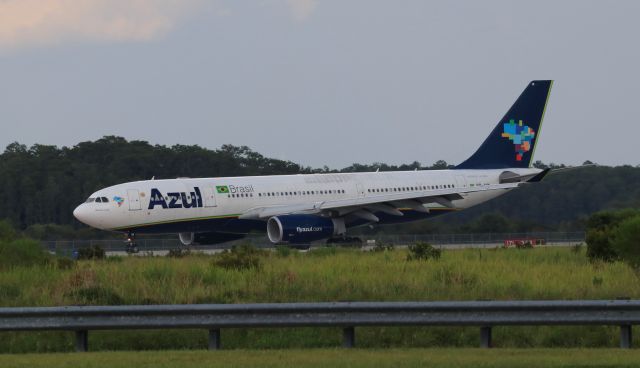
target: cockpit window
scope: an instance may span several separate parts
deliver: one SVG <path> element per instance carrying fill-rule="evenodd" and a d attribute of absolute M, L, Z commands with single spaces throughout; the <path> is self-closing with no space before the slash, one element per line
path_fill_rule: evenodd
<path fill-rule="evenodd" d="M 109 201 L 107 197 L 101 197 L 102 201 L 102 203 L 108 203 Z"/>
<path fill-rule="evenodd" d="M 101 203 L 102 201 L 103 200 L 99 197 L 97 197 L 95 201 L 97 203 Z"/>
<path fill-rule="evenodd" d="M 91 203 L 95 201 L 95 198 L 89 198 L 84 202 L 87 203 Z"/>

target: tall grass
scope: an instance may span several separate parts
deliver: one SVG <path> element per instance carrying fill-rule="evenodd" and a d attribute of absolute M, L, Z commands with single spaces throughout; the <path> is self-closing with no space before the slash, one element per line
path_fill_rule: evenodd
<path fill-rule="evenodd" d="M 363 252 L 357 250 L 332 248 L 300 253 L 269 252 L 261 256 L 260 268 L 237 269 L 220 267 L 213 256 L 192 255 L 181 258 L 153 257 L 130 257 L 113 261 L 81 261 L 71 269 L 59 269 L 53 264 L 36 267 L 15 267 L 0 274 L 0 305 L 5 306 L 41 306 L 107 304 L 155 304 L 353 301 L 397 301 L 559 299 L 607 299 L 621 297 L 640 298 L 640 285 L 636 274 L 623 263 L 589 263 L 583 251 L 563 248 L 473 250 L 445 251 L 439 260 L 407 261 L 407 251 Z M 498 346 L 616 346 L 617 329 L 597 326 L 592 327 L 507 327 L 496 329 L 495 338 Z M 358 344 L 362 346 L 475 346 L 479 342 L 476 328 L 403 328 L 358 328 Z M 339 345 L 340 332 L 335 329 L 302 328 L 282 330 L 223 330 L 223 340 L 226 347 L 315 347 Z M 102 349 L 203 347 L 206 341 L 204 331 L 134 332 L 102 332 L 92 334 L 92 346 Z M 9 343 L 0 345 L 0 351 L 55 351 L 72 349 L 72 334 L 1 333 L 0 339 Z M 57 343 L 46 342 L 43 336 L 56 339 Z"/>

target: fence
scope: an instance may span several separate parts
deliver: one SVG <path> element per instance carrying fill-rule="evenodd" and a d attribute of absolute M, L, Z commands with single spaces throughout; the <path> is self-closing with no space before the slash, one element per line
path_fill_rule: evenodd
<path fill-rule="evenodd" d="M 315 303 L 181 305 L 66 307 L 0 308 L 0 331 L 68 330 L 76 332 L 76 351 L 88 351 L 89 330 L 140 329 L 185 329 L 200 328 L 209 330 L 209 349 L 217 349 L 221 347 L 220 328 L 339 327 L 343 328 L 343 347 L 355 347 L 355 328 L 361 326 L 480 326 L 481 347 L 491 348 L 492 327 L 504 325 L 620 325 L 620 348 L 630 348 L 632 340 L 632 325 L 640 323 L 640 300 L 613 300 L 591 301 L 580 300 L 575 301 L 479 301 L 457 302 L 361 302 Z"/>
<path fill-rule="evenodd" d="M 544 239 L 548 245 L 563 245 L 584 242 L 585 232 L 538 232 L 536 233 L 498 233 L 476 234 L 389 234 L 365 236 L 360 236 L 363 241 L 372 241 L 398 245 L 405 245 L 414 243 L 419 241 L 426 242 L 445 248 L 480 247 L 493 247 L 503 244 L 504 239 Z M 99 246 L 109 252 L 118 251 L 124 251 L 125 247 L 124 239 L 120 240 L 114 239 L 107 239 L 103 240 L 62 240 L 44 241 L 43 244 L 50 252 L 70 255 L 73 251 L 84 247 Z M 141 252 L 165 251 L 182 246 L 176 235 L 176 238 L 163 238 L 159 239 L 139 237 L 136 242 L 138 247 Z M 196 245 L 194 249 L 208 250 L 227 249 L 237 243 L 248 242 L 258 247 L 269 248 L 274 246 L 266 237 L 252 234 L 243 239 L 215 245 Z"/>

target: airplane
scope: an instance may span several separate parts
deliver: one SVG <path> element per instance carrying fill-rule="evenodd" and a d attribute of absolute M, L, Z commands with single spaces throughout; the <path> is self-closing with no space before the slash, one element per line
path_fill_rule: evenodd
<path fill-rule="evenodd" d="M 341 173 L 144 180 L 115 185 L 97 191 L 75 209 L 73 215 L 80 221 L 94 228 L 126 233 L 128 250 L 136 249 L 135 238 L 136 234 L 177 234 L 183 245 L 214 244 L 243 238 L 251 232 L 265 232 L 272 243 L 295 245 L 347 237 L 347 230 L 358 226 L 391 224 L 425 219 L 468 208 L 490 200 L 528 183 L 540 182 L 550 171 L 531 167 L 553 81 L 537 80 L 529 83 L 515 102 L 474 154 L 453 169 L 355 173 Z"/>

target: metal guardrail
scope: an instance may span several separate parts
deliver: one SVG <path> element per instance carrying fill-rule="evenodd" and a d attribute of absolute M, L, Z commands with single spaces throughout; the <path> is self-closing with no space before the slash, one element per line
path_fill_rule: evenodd
<path fill-rule="evenodd" d="M 550 245 L 578 243 L 585 242 L 585 232 L 533 232 L 531 233 L 495 233 L 473 234 L 385 234 L 360 236 L 363 241 L 372 240 L 378 243 L 401 245 L 412 244 L 418 242 L 426 242 L 444 248 L 473 247 L 492 247 L 501 245 L 505 239 L 543 239 Z M 93 246 L 99 246 L 108 252 L 117 251 L 124 251 L 125 247 L 124 239 L 100 239 L 96 240 L 51 240 L 42 242 L 43 246 L 52 253 L 70 255 L 76 249 Z M 165 251 L 183 246 L 176 237 L 155 239 L 143 237 L 138 237 L 136 242 L 140 252 Z M 273 248 L 274 246 L 266 237 L 252 234 L 243 239 L 214 245 L 202 245 L 192 246 L 196 250 L 207 250 L 228 249 L 238 243 L 248 243 L 261 248 Z"/>
<path fill-rule="evenodd" d="M 95 306 L 0 308 L 0 331 L 68 330 L 76 332 L 76 351 L 88 351 L 88 330 L 140 329 L 185 329 L 200 328 L 209 330 L 209 349 L 220 349 L 220 328 L 293 327 L 343 327 L 343 347 L 355 347 L 355 326 L 480 326 L 481 347 L 489 348 L 492 344 L 491 327 L 506 325 L 611 325 L 620 326 L 620 348 L 631 348 L 633 324 L 640 324 L 640 300 L 613 300 L 591 301 L 580 300 L 576 301 L 480 301 L 446 302 L 349 302 L 327 303 L 232 304 L 126 306 Z"/>

